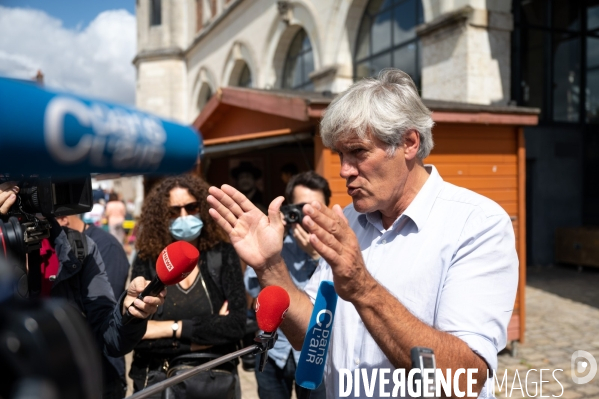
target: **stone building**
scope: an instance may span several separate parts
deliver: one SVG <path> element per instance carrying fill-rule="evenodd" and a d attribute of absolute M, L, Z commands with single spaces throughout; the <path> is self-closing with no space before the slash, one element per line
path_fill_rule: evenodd
<path fill-rule="evenodd" d="M 138 35 L 138 54 L 134 61 L 138 69 L 137 106 L 187 122 L 193 121 L 207 100 L 219 87 L 238 86 L 271 89 L 281 88 L 337 92 L 344 90 L 356 79 L 374 74 L 384 67 L 394 66 L 409 72 L 421 87 L 424 98 L 480 104 L 507 104 L 510 100 L 510 41 L 513 22 L 509 1 L 463 1 L 319 0 L 282 1 L 266 0 L 173 0 L 169 1 L 141 0 L 137 7 Z"/>
<path fill-rule="evenodd" d="M 314 96 L 325 98 L 346 88 L 357 79 L 374 75 L 383 68 L 393 66 L 410 73 L 426 100 L 474 106 L 479 114 L 517 105 L 540 108 L 539 125 L 526 127 L 526 208 L 528 263 L 552 264 L 554 232 L 557 227 L 599 224 L 599 172 L 599 137 L 596 133 L 599 116 L 599 0 L 206 0 L 137 0 L 138 52 L 134 60 L 137 70 L 137 104 L 140 108 L 187 123 L 204 122 L 211 116 L 198 117 L 211 98 L 217 98 L 207 114 L 218 112 L 228 88 L 245 87 L 275 93 L 301 92 L 305 101 L 315 101 Z M 262 96 L 252 97 L 254 109 L 259 109 Z M 264 182 L 266 190 L 274 191 L 275 183 Z"/>

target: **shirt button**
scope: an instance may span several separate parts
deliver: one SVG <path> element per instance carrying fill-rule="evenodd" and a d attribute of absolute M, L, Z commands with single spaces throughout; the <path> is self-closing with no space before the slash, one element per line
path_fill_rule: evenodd
<path fill-rule="evenodd" d="M 355 364 L 358 365 L 359 365 L 360 361 L 359 358 L 356 358 L 355 360 Z"/>
<path fill-rule="evenodd" d="M 386 239 L 383 239 L 382 242 L 384 244 L 388 243 L 387 242 Z"/>

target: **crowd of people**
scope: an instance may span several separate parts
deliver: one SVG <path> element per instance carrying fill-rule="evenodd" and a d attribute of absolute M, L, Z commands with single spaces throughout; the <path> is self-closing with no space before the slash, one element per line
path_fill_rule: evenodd
<path fill-rule="evenodd" d="M 134 202 L 131 198 L 123 199 L 119 193 L 113 190 L 104 190 L 101 186 L 92 191 L 93 197 L 93 205 L 91 210 L 81 215 L 82 221 L 87 225 L 93 225 L 103 229 L 111 234 L 123 247 L 128 256 L 134 251 L 135 237 L 135 227 L 136 211 L 136 206 Z M 130 221 L 129 225 L 125 225 L 125 221 Z"/>
<path fill-rule="evenodd" d="M 246 161 L 231 171 L 238 186 L 211 187 L 200 177 L 191 174 L 169 177 L 157 182 L 146 197 L 136 227 L 135 255 L 131 267 L 124 249 L 128 239 L 123 224 L 131 212 L 117 193 L 95 193 L 93 210 L 83 215 L 60 217 L 47 248 L 57 254 L 59 262 L 73 262 L 69 255 L 72 231 L 87 243 L 80 279 L 92 292 L 73 292 L 54 275 L 50 295 L 72 298 L 86 316 L 97 338 L 104 358 L 104 398 L 124 398 L 126 385 L 123 355 L 133 349 L 133 361 L 129 373 L 136 392 L 172 376 L 181 365 L 191 367 L 240 348 L 255 299 L 262 288 L 279 284 L 290 294 L 291 304 L 274 348 L 269 351 L 264 372 L 255 372 L 260 399 L 289 399 L 294 389 L 300 397 L 303 389 L 294 383 L 294 373 L 320 281 L 333 280 L 339 299 L 325 382 L 310 394 L 312 398 L 338 397 L 340 368 L 410 367 L 410 347 L 422 346 L 434 349 L 440 369 L 478 368 L 476 391 L 482 395 L 488 371 L 497 367 L 497 352 L 506 345 L 506 330 L 516 291 L 518 263 L 510 219 L 498 205 L 479 195 L 444 182 L 434 166 L 422 164 L 433 147 L 430 112 L 422 103 L 410 76 L 396 69 L 357 83 L 331 103 L 320 126 L 323 143 L 337 152 L 352 204 L 343 210 L 337 205 L 330 207 L 331 190 L 327 181 L 315 172 L 286 167 L 281 174 L 287 184 L 285 194 L 268 205 L 254 183 L 262 172 Z M 198 249 L 201 255 L 192 273 L 157 297 L 134 298 L 156 274 L 156 262 L 163 248 L 176 241 L 186 241 Z M 241 398 L 237 362 L 221 366 L 223 380 L 190 379 L 187 386 L 189 399 L 199 389 L 224 398 Z M 288 204 L 299 204 L 305 215 L 301 223 L 285 223 L 278 209 L 286 199 Z M 18 186 L 0 185 L 0 214 L 15 202 Z M 141 322 L 126 324 L 120 319 L 127 309 Z M 87 300 L 97 292 L 104 301 Z"/>

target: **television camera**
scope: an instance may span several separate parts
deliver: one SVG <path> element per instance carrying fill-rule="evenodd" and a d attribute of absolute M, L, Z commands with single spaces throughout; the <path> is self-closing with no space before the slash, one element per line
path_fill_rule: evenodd
<path fill-rule="evenodd" d="M 15 202 L 6 214 L 0 216 L 0 253 L 4 253 L 4 258 L 14 260 L 13 269 L 18 278 L 17 293 L 20 297 L 37 296 L 41 288 L 40 255 L 41 241 L 50 236 L 51 225 L 47 218 L 51 217 L 78 214 L 90 211 L 93 204 L 92 198 L 91 177 L 89 176 L 69 179 L 37 176 L 18 176 L 6 174 L 0 177 L 0 185 L 9 182 L 15 182 L 20 188 Z M 26 263 L 28 263 L 30 272 L 28 277 Z"/>

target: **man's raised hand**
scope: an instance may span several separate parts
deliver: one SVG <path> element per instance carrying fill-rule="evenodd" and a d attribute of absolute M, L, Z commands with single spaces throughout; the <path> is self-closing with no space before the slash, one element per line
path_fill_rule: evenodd
<path fill-rule="evenodd" d="M 225 231 L 229 235 L 231 242 L 241 259 L 258 271 L 266 267 L 279 256 L 282 248 L 284 229 L 283 222 L 279 210 L 284 198 L 278 197 L 272 201 L 268 209 L 268 217 L 259 209 L 243 194 L 231 186 L 223 185 L 220 189 L 216 187 L 210 187 L 207 200 L 211 207 L 209 213 L 214 219 Z"/>

